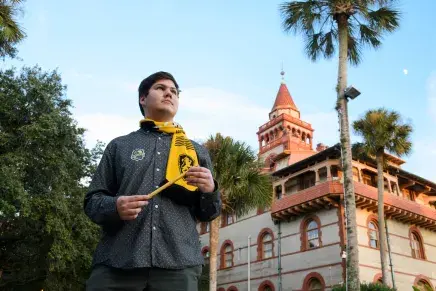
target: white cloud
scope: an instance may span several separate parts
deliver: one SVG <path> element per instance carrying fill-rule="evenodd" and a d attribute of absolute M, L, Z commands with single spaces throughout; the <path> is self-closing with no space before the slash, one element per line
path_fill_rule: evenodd
<path fill-rule="evenodd" d="M 403 69 L 404 76 L 405 75 L 409 74 L 408 73 L 408 70 L 407 69 Z"/>
<path fill-rule="evenodd" d="M 125 116 L 117 115 L 112 115 L 100 113 L 94 113 L 96 114 L 81 115 L 76 118 L 79 126 L 86 129 L 85 136 L 86 146 L 91 149 L 96 143 L 99 140 L 107 144 L 111 140 L 119 136 L 125 135 L 137 129 L 139 121 L 135 118 Z"/>
<path fill-rule="evenodd" d="M 427 80 L 427 95 L 429 106 L 430 113 L 435 122 L 436 122 L 436 71 L 434 71 Z"/>
<path fill-rule="evenodd" d="M 204 140 L 218 132 L 223 134 L 245 142 L 252 146 L 253 150 L 257 150 L 258 146 L 256 133 L 259 127 L 268 120 L 269 109 L 257 105 L 247 97 L 212 88 L 192 88 L 184 90 L 180 97 L 180 102 L 179 111 L 175 120 L 183 126 L 189 138 L 196 140 Z M 137 129 L 139 120 L 138 118 L 122 115 L 113 115 L 100 113 L 80 115 L 76 118 L 80 126 L 87 129 L 85 136 L 87 146 L 92 147 L 98 139 L 106 143 L 118 136 L 127 134 Z"/>

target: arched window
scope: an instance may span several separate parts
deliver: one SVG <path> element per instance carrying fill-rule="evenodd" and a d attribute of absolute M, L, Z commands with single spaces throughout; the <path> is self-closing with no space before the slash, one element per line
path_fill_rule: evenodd
<path fill-rule="evenodd" d="M 258 291 L 275 291 L 275 289 L 274 285 L 271 281 L 267 280 L 265 281 L 263 281 L 259 286 Z"/>
<path fill-rule="evenodd" d="M 419 280 L 417 284 L 416 285 L 416 286 L 418 289 L 423 291 L 432 290 L 432 288 L 430 284 L 430 283 L 425 280 L 421 279 L 422 280 Z"/>
<path fill-rule="evenodd" d="M 209 247 L 205 246 L 204 248 L 203 246 L 202 253 L 203 258 L 204 256 L 205 263 L 209 263 L 210 252 L 209 251 Z"/>
<path fill-rule="evenodd" d="M 231 241 L 228 240 L 224 242 L 221 249 L 221 268 L 229 268 L 233 266 L 233 245 Z"/>
<path fill-rule="evenodd" d="M 314 290 L 318 291 L 323 290 L 323 287 L 320 281 L 316 278 L 312 278 L 312 280 L 311 278 L 308 284 L 308 288 L 309 286 L 308 290 L 312 291 Z"/>
<path fill-rule="evenodd" d="M 300 225 L 301 237 L 302 244 L 301 249 L 302 251 L 311 249 L 316 248 L 321 246 L 321 232 L 320 228 L 321 224 L 319 219 L 318 217 L 314 215 L 302 221 L 302 224 Z"/>
<path fill-rule="evenodd" d="M 261 260 L 270 258 L 274 256 L 274 237 L 273 232 L 270 228 L 265 228 L 260 231 L 257 241 L 258 248 L 257 249 L 258 254 L 257 257 L 258 260 Z"/>
<path fill-rule="evenodd" d="M 373 283 L 380 284 L 384 283 L 383 282 L 382 278 L 382 274 L 380 273 L 379 273 L 375 275 L 373 279 Z"/>
<path fill-rule="evenodd" d="M 430 290 L 434 290 L 432 285 L 429 279 L 426 277 L 422 275 L 420 275 L 415 278 L 414 286 L 420 290 L 425 291 Z"/>
<path fill-rule="evenodd" d="M 367 220 L 368 232 L 369 246 L 374 249 L 378 249 L 380 246 L 379 247 L 378 234 L 379 230 L 378 227 L 377 216 L 373 215 L 370 215 Z"/>
<path fill-rule="evenodd" d="M 409 236 L 411 248 L 412 256 L 413 258 L 422 259 L 426 259 L 424 247 L 422 237 L 420 232 L 418 228 L 416 227 L 411 227 L 410 231 L 409 232 Z"/>
<path fill-rule="evenodd" d="M 319 227 L 319 226 L 316 221 L 312 220 L 308 220 L 307 223 L 306 231 L 307 243 L 307 249 L 315 248 L 320 246 Z"/>
<path fill-rule="evenodd" d="M 307 275 L 304 280 L 303 287 L 302 289 L 304 290 L 313 291 L 324 291 L 325 289 L 325 282 L 323 278 L 319 273 L 314 272 Z"/>

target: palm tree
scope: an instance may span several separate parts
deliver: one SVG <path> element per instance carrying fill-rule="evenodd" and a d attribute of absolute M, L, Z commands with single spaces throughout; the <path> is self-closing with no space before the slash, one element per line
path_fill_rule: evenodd
<path fill-rule="evenodd" d="M 312 61 L 317 61 L 320 57 L 329 58 L 334 56 L 337 48 L 339 52 L 339 58 L 336 107 L 340 121 L 341 134 L 340 138 L 344 176 L 345 199 L 347 228 L 347 285 L 349 291 L 359 291 L 358 251 L 357 242 L 356 209 L 352 175 L 352 160 L 348 118 L 347 99 L 345 95 L 345 90 L 347 86 L 347 60 L 354 65 L 359 64 L 363 47 L 368 46 L 376 48 L 380 46 L 383 33 L 394 31 L 399 25 L 399 12 L 390 7 L 394 0 L 308 0 L 285 2 L 280 7 L 283 20 L 283 28 L 285 32 L 301 33 L 304 37 L 305 43 L 305 52 Z"/>
<path fill-rule="evenodd" d="M 214 136 L 212 136 L 206 141 L 205 146 L 209 151 L 213 165 L 214 175 L 219 185 L 222 203 L 222 213 L 236 214 L 238 216 L 246 214 L 251 210 L 257 207 L 265 207 L 270 205 L 272 200 L 272 184 L 269 176 L 261 174 L 262 164 L 257 159 L 256 155 L 249 146 L 242 142 L 235 141 L 230 137 L 224 137 L 219 133 Z M 221 216 L 211 222 L 210 229 L 210 291 L 216 291 L 217 283 L 217 254 L 219 235 L 219 231 Z"/>
<path fill-rule="evenodd" d="M 19 43 L 26 35 L 16 21 L 16 16 L 20 10 L 19 6 L 23 0 L 0 0 L 0 58 L 4 58 L 7 56 L 11 57 L 15 57 L 16 53 L 15 45 Z"/>
<path fill-rule="evenodd" d="M 353 127 L 356 133 L 363 137 L 363 143 L 358 144 L 357 148 L 370 157 L 375 157 L 377 166 L 378 177 L 377 181 L 378 191 L 378 207 L 380 254 L 383 284 L 388 284 L 388 276 L 386 252 L 386 237 L 385 228 L 384 205 L 384 180 L 383 171 L 387 164 L 384 158 L 385 150 L 398 156 L 407 155 L 411 150 L 412 144 L 410 140 L 410 135 L 412 131 L 411 125 L 402 122 L 400 114 L 394 111 L 389 111 L 383 108 L 379 109 L 367 111 L 364 117 L 354 122 Z"/>

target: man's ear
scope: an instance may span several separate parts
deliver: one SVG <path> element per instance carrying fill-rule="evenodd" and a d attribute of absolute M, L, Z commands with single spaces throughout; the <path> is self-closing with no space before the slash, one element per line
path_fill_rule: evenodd
<path fill-rule="evenodd" d="M 145 95 L 142 95 L 139 99 L 139 103 L 144 106 L 146 106 L 146 101 L 147 99 Z"/>

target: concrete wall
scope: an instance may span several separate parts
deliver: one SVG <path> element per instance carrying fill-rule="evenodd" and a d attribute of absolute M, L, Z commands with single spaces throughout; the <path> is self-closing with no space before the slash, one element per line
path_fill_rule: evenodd
<path fill-rule="evenodd" d="M 409 230 L 411 226 L 394 220 L 387 220 L 389 235 L 396 286 L 399 291 L 406 290 L 411 290 L 413 284 L 418 276 L 424 276 L 428 278 L 435 287 L 436 285 L 436 233 L 417 227 L 422 234 L 426 260 L 412 258 L 409 236 Z M 381 273 L 380 264 L 380 254 L 378 249 L 369 248 L 368 231 L 366 224 L 368 216 L 372 214 L 364 210 L 359 209 L 357 214 L 358 230 L 359 256 L 361 268 L 361 280 L 371 282 L 377 274 Z"/>

